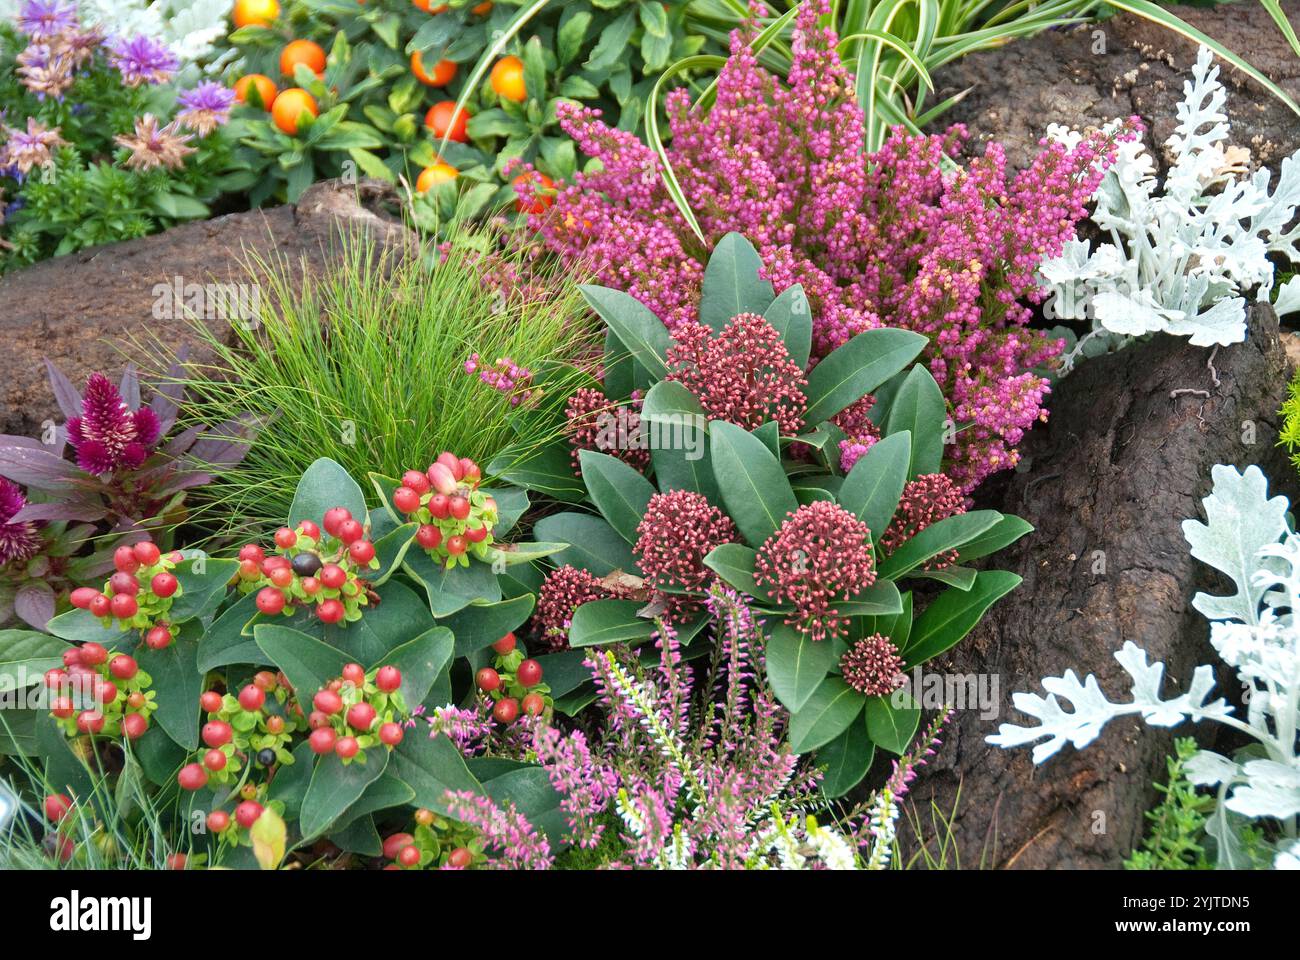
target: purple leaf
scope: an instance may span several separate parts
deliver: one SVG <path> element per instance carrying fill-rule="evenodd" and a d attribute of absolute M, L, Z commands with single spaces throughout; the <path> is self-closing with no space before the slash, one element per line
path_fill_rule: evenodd
<path fill-rule="evenodd" d="M 128 362 L 123 372 L 119 387 L 119 392 L 131 411 L 139 410 L 141 404 L 141 397 L 140 386 L 137 368 L 133 362 Z"/>
<path fill-rule="evenodd" d="M 103 519 L 107 512 L 103 503 L 79 501 L 64 501 L 48 503 L 29 503 L 22 508 L 11 518 L 11 522 L 36 521 L 76 521 L 91 522 Z"/>
<path fill-rule="evenodd" d="M 43 358 L 47 368 L 53 394 L 59 407 L 65 418 L 70 418 L 81 414 L 83 401 L 81 393 L 59 369 L 47 358 Z"/>
<path fill-rule="evenodd" d="M 41 489 L 56 489 L 71 486 L 81 475 L 75 465 L 43 449 L 23 446 L 0 446 L 0 475 L 20 484 Z"/>
<path fill-rule="evenodd" d="M 170 457 L 178 457 L 191 447 L 206 427 L 200 424 L 189 428 L 170 440 L 161 452 Z"/>
<path fill-rule="evenodd" d="M 187 472 L 176 474 L 167 482 L 155 491 L 158 496 L 169 495 L 184 490 L 207 484 L 212 481 L 211 475 L 205 472 Z"/>
<path fill-rule="evenodd" d="M 243 414 L 240 418 L 223 423 L 196 443 L 190 451 L 190 457 L 200 464 L 218 469 L 236 465 L 246 456 L 251 445 L 251 440 L 257 431 L 256 419 L 250 414 Z"/>
<path fill-rule="evenodd" d="M 164 436 L 174 426 L 184 393 L 184 380 L 185 370 L 183 365 L 188 356 L 188 345 L 183 345 L 177 353 L 177 359 L 168 366 L 161 385 L 155 385 L 151 405 L 162 423 Z"/>
<path fill-rule="evenodd" d="M 6 435 L 0 434 L 0 446 L 13 446 L 40 449 L 44 449 L 46 446 L 36 439 L 28 437 L 15 435 Z"/>
<path fill-rule="evenodd" d="M 23 620 L 37 629 L 44 631 L 49 621 L 55 615 L 55 597 L 52 588 L 44 582 L 36 581 L 23 584 L 18 590 L 14 600 L 14 612 Z"/>

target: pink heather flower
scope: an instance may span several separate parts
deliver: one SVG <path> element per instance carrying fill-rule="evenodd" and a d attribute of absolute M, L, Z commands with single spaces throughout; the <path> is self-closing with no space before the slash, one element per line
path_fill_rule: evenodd
<path fill-rule="evenodd" d="M 581 476 L 579 455 L 582 450 L 594 450 L 616 457 L 642 472 L 650 463 L 649 451 L 643 447 L 640 426 L 640 399 L 634 395 L 631 405 L 621 406 L 611 401 L 599 390 L 581 387 L 567 400 L 566 411 L 573 469 Z"/>
<path fill-rule="evenodd" d="M 176 118 L 186 128 L 193 131 L 200 137 L 204 137 L 228 122 L 235 99 L 234 91 L 214 81 L 207 81 L 192 90 L 182 91 L 177 99 L 181 109 Z"/>
<path fill-rule="evenodd" d="M 835 603 L 850 599 L 875 582 L 870 530 L 864 523 L 842 507 L 827 501 L 817 501 L 799 507 L 758 550 L 755 571 L 756 582 L 767 588 L 773 599 L 794 604 L 795 612 L 785 622 L 808 633 L 814 641 L 843 635 L 848 623 L 847 618 L 838 616 Z"/>
<path fill-rule="evenodd" d="M 26 500 L 18 487 L 6 478 L 0 477 L 0 567 L 13 563 L 25 562 L 38 553 L 41 545 L 39 536 L 31 522 L 11 522 L 14 515 L 26 505 Z"/>
<path fill-rule="evenodd" d="M 444 796 L 449 815 L 478 830 L 486 852 L 493 855 L 487 862 L 490 867 L 497 869 L 521 870 L 549 869 L 553 863 L 549 844 L 544 835 L 540 835 L 524 815 L 518 811 L 512 800 L 504 810 L 489 797 L 464 790 L 459 792 L 447 791 Z"/>
<path fill-rule="evenodd" d="M 803 4 L 796 20 L 792 67 L 784 82 L 760 66 L 744 35 L 735 33 L 711 111 L 693 109 L 687 88 L 670 92 L 665 105 L 672 134 L 667 156 L 708 244 L 699 243 L 663 184 L 659 156 L 633 135 L 600 123 L 598 110 L 565 104 L 557 111 L 564 128 L 599 165 L 561 188 L 552 207 L 529 218 L 550 250 L 594 272 L 596 281 L 631 293 L 673 329 L 696 318 L 707 252 L 729 231 L 739 231 L 754 244 L 776 291 L 801 283 L 813 306 L 815 360 L 859 332 L 881 326 L 903 327 L 925 334 L 931 342 L 923 358 L 945 393 L 954 421 L 964 426 L 947 452 L 948 472 L 967 493 L 990 473 L 1013 467 L 1024 431 L 1043 418 L 1048 383 L 1032 370 L 1058 353 L 1062 344 L 1028 328 L 1031 308 L 1043 295 L 1034 278 L 1038 263 L 1062 250 L 1114 154 L 1115 139 L 1097 133 L 1072 148 L 1050 143 L 1027 169 L 1012 175 L 997 144 L 954 176 L 944 174 L 941 160 L 959 155 L 966 131 L 956 126 L 947 135 L 913 136 L 898 128 L 878 152 L 866 154 L 863 118 L 851 78 L 836 51 L 837 36 L 817 22 L 829 6 L 821 0 Z M 858 436 L 843 451 L 852 461 L 870 441 Z"/>
<path fill-rule="evenodd" d="M 507 396 L 514 407 L 532 398 L 532 391 L 528 389 L 533 373 L 527 368 L 518 365 L 509 357 L 500 358 L 492 365 L 484 365 L 477 353 L 472 353 L 462 366 L 467 376 L 477 373 L 481 382 Z"/>
<path fill-rule="evenodd" d="M 115 386 L 103 374 L 95 373 L 88 379 L 83 401 L 82 415 L 68 419 L 67 431 L 80 467 L 87 472 L 96 475 L 108 474 L 121 469 L 135 469 L 142 465 L 160 437 L 161 426 L 157 416 L 148 406 L 131 411 Z"/>
<path fill-rule="evenodd" d="M 60 127 L 48 128 L 31 117 L 27 117 L 26 131 L 10 127 L 4 127 L 5 141 L 0 150 L 0 168 L 12 167 L 25 176 L 38 166 L 50 166 L 54 161 L 52 150 L 69 144 L 60 137 Z"/>
<path fill-rule="evenodd" d="M 841 469 L 847 474 L 861 457 L 865 455 L 880 437 L 880 430 L 869 418 L 869 413 L 875 402 L 875 397 L 870 395 L 861 398 L 833 417 L 830 420 L 845 433 L 846 439 L 840 441 Z"/>
<path fill-rule="evenodd" d="M 554 652 L 568 649 L 568 634 L 574 611 L 584 603 L 611 596 L 611 592 L 601 585 L 600 580 L 588 571 L 565 565 L 548 574 L 538 592 L 533 622 L 537 637 Z"/>
<path fill-rule="evenodd" d="M 917 477 L 904 487 L 898 508 L 890 525 L 880 538 L 881 553 L 888 555 L 904 543 L 935 522 L 966 511 L 965 498 L 950 478 L 942 474 L 925 474 Z M 957 550 L 951 550 L 937 556 L 926 565 L 926 569 L 941 569 L 956 562 Z"/>
<path fill-rule="evenodd" d="M 15 20 L 16 28 L 37 44 L 77 28 L 78 24 L 77 10 L 75 4 L 66 4 L 58 0 L 28 0 L 20 8 Z"/>
<path fill-rule="evenodd" d="M 129 87 L 138 87 L 145 84 L 155 85 L 168 82 L 179 68 L 179 61 L 166 45 L 146 35 L 139 35 L 129 39 L 121 38 L 109 45 L 109 60 L 111 65 L 121 73 L 124 84 Z"/>
<path fill-rule="evenodd" d="M 482 753 L 492 733 L 492 720 L 489 712 L 481 709 L 483 704 L 476 702 L 474 710 L 449 705 L 435 708 L 432 716 L 425 717 L 429 727 L 429 737 L 433 739 L 440 735 L 449 737 L 463 756 L 470 757 Z"/>
<path fill-rule="evenodd" d="M 844 681 L 855 690 L 867 696 L 884 696 L 898 689 L 906 681 L 903 672 L 904 662 L 894 644 L 887 638 L 879 634 L 874 634 L 856 642 L 839 660 Z"/>
<path fill-rule="evenodd" d="M 738 541 L 739 537 L 733 522 L 701 494 L 686 489 L 653 495 L 637 529 L 638 539 L 633 548 L 638 564 L 648 580 L 660 589 L 675 588 L 700 591 L 713 579 L 713 574 L 703 563 L 705 556 L 719 545 Z"/>
<path fill-rule="evenodd" d="M 579 730 L 563 736 L 555 728 L 539 726 L 534 732 L 533 747 L 537 760 L 546 771 L 552 786 L 562 797 L 559 805 L 566 815 L 572 842 L 580 848 L 595 848 L 600 840 L 605 827 L 597 821 L 617 792 L 620 782 L 612 767 L 594 760 L 585 736 Z"/>
<path fill-rule="evenodd" d="M 774 419 L 784 435 L 793 435 L 802 428 L 807 401 L 802 389 L 808 384 L 802 370 L 791 359 L 780 334 L 761 316 L 746 312 L 735 317 L 716 335 L 709 327 L 694 321 L 681 322 L 673 330 L 674 343 L 667 352 L 668 379 L 682 383 L 698 399 L 711 419 L 725 420 L 752 430 Z"/>
<path fill-rule="evenodd" d="M 193 139 L 193 134 L 179 134 L 179 120 L 175 120 L 160 129 L 157 119 L 150 113 L 135 119 L 135 129 L 133 135 L 118 135 L 114 139 L 117 144 L 132 151 L 126 162 L 127 167 L 136 170 L 149 170 L 161 166 L 170 169 L 179 169 L 184 166 L 185 157 L 196 152 L 195 148 L 186 145 Z"/>

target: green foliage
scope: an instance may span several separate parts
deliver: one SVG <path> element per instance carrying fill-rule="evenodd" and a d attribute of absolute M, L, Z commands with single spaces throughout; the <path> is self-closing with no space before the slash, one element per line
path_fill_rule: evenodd
<path fill-rule="evenodd" d="M 1182 766 L 1197 753 L 1196 741 L 1189 737 L 1179 737 L 1174 742 L 1174 755 L 1165 761 L 1169 771 L 1169 783 L 1156 783 L 1155 788 L 1164 798 L 1155 808 L 1145 813 L 1151 825 L 1142 842 L 1142 850 L 1134 850 L 1123 865 L 1130 870 L 1209 870 L 1214 868 L 1204 851 L 1206 814 L 1214 808 L 1214 797 L 1207 794 L 1198 794 Z"/>
<path fill-rule="evenodd" d="M 1300 374 L 1296 374 L 1288 385 L 1288 395 L 1281 408 L 1283 422 L 1279 435 L 1279 444 L 1285 446 L 1289 451 L 1292 464 L 1300 471 Z"/>

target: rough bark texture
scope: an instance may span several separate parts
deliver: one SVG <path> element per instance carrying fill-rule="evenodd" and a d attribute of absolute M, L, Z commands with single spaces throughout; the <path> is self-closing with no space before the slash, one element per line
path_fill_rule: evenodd
<path fill-rule="evenodd" d="M 1206 621 L 1189 606 L 1195 590 L 1214 588 L 1216 573 L 1191 559 L 1181 532 L 1182 519 L 1202 516 L 1200 501 L 1208 492 L 1212 464 L 1260 464 L 1278 489 L 1289 494 L 1292 472 L 1276 445 L 1278 416 L 1290 369 L 1271 308 L 1259 307 L 1250 319 L 1250 341 L 1220 350 L 1214 360 L 1220 384 L 1215 386 L 1206 351 L 1165 336 L 1085 363 L 1055 388 L 1050 422 L 1032 433 L 1025 447 L 1029 468 L 987 493 L 984 505 L 1021 515 L 1036 531 L 996 558 L 996 565 L 1020 573 L 1025 583 L 997 606 L 947 662 L 930 664 L 935 672 L 992 674 L 999 680 L 999 718 L 982 720 L 975 710 L 961 712 L 912 794 L 929 832 L 929 801 L 950 812 L 961 789 L 952 828 L 963 864 L 1044 868 L 1117 867 L 1143 835 L 1143 813 L 1156 800 L 1152 779 L 1161 779 L 1173 735 L 1130 720 L 1114 721 L 1096 743 L 1079 753 L 1068 747 L 1041 767 L 1031 765 L 1029 748 L 1005 751 L 983 742 L 1001 721 L 1028 722 L 1009 705 L 1013 691 L 1041 692 L 1040 678 L 1073 668 L 1079 675 L 1094 673 L 1109 696 L 1123 698 L 1129 687 L 1112 654 L 1130 639 L 1169 665 L 1170 685 L 1182 690 L 1195 663 L 1215 663 Z"/>
<path fill-rule="evenodd" d="M 1156 157 L 1164 159 L 1155 145 L 1164 143 L 1176 124 L 1175 108 L 1196 57 L 1196 44 L 1143 19 L 1125 15 L 1094 24 L 1059 30 L 966 57 L 943 69 L 936 78 L 938 100 L 971 87 L 970 93 L 935 125 L 964 122 L 974 138 L 968 151 L 982 154 L 984 140 L 1002 142 L 1013 167 L 1023 167 L 1034 154 L 1049 122 L 1083 129 L 1120 117 L 1139 115 L 1147 128 L 1146 143 Z M 1300 101 L 1300 62 L 1261 4 L 1249 2 L 1209 8 L 1173 7 L 1169 10 L 1250 62 L 1294 98 Z M 1220 77 L 1228 91 L 1227 111 L 1235 144 L 1250 149 L 1253 163 L 1275 166 L 1300 147 L 1300 119 L 1261 86 L 1241 72 L 1220 61 Z"/>
<path fill-rule="evenodd" d="M 171 348 L 196 341 L 191 321 L 183 316 L 161 319 L 154 316 L 155 286 L 174 282 L 206 284 L 246 280 L 245 257 L 280 258 L 318 270 L 327 263 L 341 226 L 363 227 L 383 243 L 400 242 L 407 234 L 404 227 L 365 205 L 381 197 L 384 186 L 364 181 L 359 190 L 332 181 L 314 184 L 295 205 L 242 213 L 179 226 L 159 235 L 101 247 L 49 260 L 0 278 L 0 335 L 6 345 L 5 376 L 0 379 L 0 433 L 36 435 L 47 418 L 61 419 L 49 389 L 43 357 L 51 359 L 77 384 L 97 369 L 116 377 L 128 359 L 143 361 L 153 340 Z M 220 335 L 228 333 L 225 320 L 213 319 L 209 326 Z"/>

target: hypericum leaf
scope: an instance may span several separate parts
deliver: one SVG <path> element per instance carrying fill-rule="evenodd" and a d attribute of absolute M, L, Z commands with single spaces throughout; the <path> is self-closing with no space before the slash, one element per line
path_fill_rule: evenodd
<path fill-rule="evenodd" d="M 367 513 L 364 496 L 359 486 L 341 465 L 329 458 L 320 458 L 312 463 L 299 481 L 294 497 L 287 522 L 290 527 L 294 527 L 303 520 L 311 520 L 323 529 L 323 516 L 326 511 L 335 507 L 346 507 L 359 522 L 364 522 Z"/>

